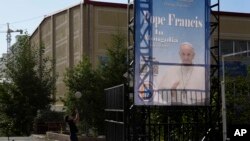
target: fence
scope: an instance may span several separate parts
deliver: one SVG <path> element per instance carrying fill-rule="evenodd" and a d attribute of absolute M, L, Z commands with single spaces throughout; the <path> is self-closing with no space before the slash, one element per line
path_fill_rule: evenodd
<path fill-rule="evenodd" d="M 119 85 L 114 87 L 106 89 L 105 88 L 106 96 L 106 109 L 105 107 L 106 117 L 105 121 L 106 127 L 106 132 L 107 130 L 106 137 L 106 141 L 124 141 L 125 139 L 125 131 L 124 116 L 125 118 L 124 109 L 124 85 Z"/>
<path fill-rule="evenodd" d="M 123 85 L 119 85 L 111 88 L 105 89 L 106 95 L 106 106 L 105 110 L 106 116 L 106 140 L 109 141 L 148 141 L 195 141 L 208 140 L 206 141 L 215 140 L 220 140 L 220 134 L 218 127 L 212 126 L 218 121 L 213 119 L 211 114 L 212 110 L 210 106 L 170 106 L 139 106 L 131 105 L 129 108 L 125 105 L 126 103 L 131 104 L 129 100 L 126 99 L 126 95 L 125 90 Z"/>
<path fill-rule="evenodd" d="M 65 130 L 65 122 L 46 122 L 44 123 L 37 123 L 34 127 L 34 133 L 39 134 L 44 134 L 48 131 L 51 131 L 60 132 Z"/>

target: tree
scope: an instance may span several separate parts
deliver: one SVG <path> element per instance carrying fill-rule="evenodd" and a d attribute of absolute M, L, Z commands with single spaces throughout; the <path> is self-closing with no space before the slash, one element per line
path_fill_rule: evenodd
<path fill-rule="evenodd" d="M 66 110 L 68 113 L 74 111 L 74 108 L 77 107 L 80 115 L 80 126 L 81 131 L 86 132 L 88 131 L 85 131 L 91 128 L 95 128 L 99 130 L 97 131 L 103 133 L 104 121 L 104 97 L 101 77 L 100 76 L 97 71 L 94 70 L 88 58 L 86 56 L 78 65 L 72 68 L 67 70 L 64 79 L 64 81 L 69 90 L 64 101 L 65 107 L 66 105 Z M 82 95 L 80 99 L 76 99 L 75 95 L 74 97 L 75 92 L 81 92 Z"/>
<path fill-rule="evenodd" d="M 127 55 L 126 41 L 125 35 L 119 32 L 117 32 L 117 34 L 112 35 L 112 39 L 111 44 L 108 48 L 107 46 L 107 58 L 108 58 L 106 63 L 101 64 L 100 69 L 100 71 L 104 80 L 106 88 L 109 87 L 111 87 L 117 85 L 126 83 L 126 79 L 124 76 L 124 75 L 127 71 L 127 64 L 126 59 Z"/>
<path fill-rule="evenodd" d="M 249 103 L 250 97 L 250 83 L 249 76 L 246 77 L 242 76 L 238 76 L 236 77 L 227 77 L 226 80 L 226 94 L 227 112 L 228 122 L 230 125 L 233 124 L 248 124 L 250 119 L 250 107 Z"/>
<path fill-rule="evenodd" d="M 80 126 L 84 129 L 97 128 L 99 134 L 104 132 L 104 115 L 105 99 L 104 101 L 105 94 L 104 89 L 112 86 L 125 83 L 127 79 L 123 75 L 126 71 L 127 64 L 126 63 L 126 51 L 125 42 L 126 38 L 122 33 L 118 32 L 117 34 L 112 35 L 112 40 L 111 44 L 107 49 L 107 58 L 108 58 L 107 62 L 101 62 L 97 70 L 95 70 L 92 66 L 88 57 L 86 57 L 76 66 L 72 68 L 67 70 L 65 76 L 64 81 L 69 90 L 67 94 L 65 99 L 63 100 L 66 107 L 67 112 L 73 111 L 74 107 L 79 107 L 80 118 L 81 120 Z M 83 96 L 79 99 L 76 99 L 74 95 L 77 91 L 81 92 Z"/>
<path fill-rule="evenodd" d="M 19 38 L 17 43 L 11 48 L 12 54 L 8 56 L 8 60 L 6 66 L 7 67 L 5 71 L 7 75 L 7 82 L 4 82 L 0 88 L 0 112 L 6 120 L 11 127 L 10 131 L 11 135 L 29 135 L 32 130 L 32 126 L 34 118 L 36 115 L 38 110 L 49 109 L 52 101 L 51 95 L 54 91 L 55 81 L 55 77 L 52 77 L 52 66 L 54 65 L 49 65 L 49 61 L 48 58 L 43 57 L 44 51 L 44 46 L 42 45 L 38 47 L 31 46 L 28 35 L 24 35 Z"/>

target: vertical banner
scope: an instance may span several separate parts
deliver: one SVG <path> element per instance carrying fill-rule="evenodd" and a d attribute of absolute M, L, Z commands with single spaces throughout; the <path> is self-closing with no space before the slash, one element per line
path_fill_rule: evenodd
<path fill-rule="evenodd" d="M 135 105 L 179 105 L 201 106 L 209 104 L 210 94 L 209 65 L 210 67 L 209 56 L 209 36 L 210 0 L 135 0 L 135 70 L 134 101 Z"/>

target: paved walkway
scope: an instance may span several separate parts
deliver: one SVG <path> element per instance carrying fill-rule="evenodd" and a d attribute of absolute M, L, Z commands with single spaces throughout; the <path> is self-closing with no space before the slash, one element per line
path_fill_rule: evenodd
<path fill-rule="evenodd" d="M 51 140 L 47 139 L 45 135 L 33 135 L 29 137 L 8 137 L 10 138 L 6 137 L 0 137 L 0 141 L 58 141 L 56 140 Z"/>
<path fill-rule="evenodd" d="M 8 137 L 10 138 L 6 137 L 0 137 L 0 141 L 32 141 L 32 138 L 30 137 Z"/>

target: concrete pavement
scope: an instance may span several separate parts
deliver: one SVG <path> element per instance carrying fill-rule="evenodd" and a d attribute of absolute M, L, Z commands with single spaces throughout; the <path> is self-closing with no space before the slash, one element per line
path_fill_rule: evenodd
<path fill-rule="evenodd" d="M 44 135 L 32 135 L 29 137 L 8 137 L 10 138 L 6 137 L 0 137 L 0 141 L 58 141 L 56 140 L 52 140 L 46 139 L 48 138 Z"/>

